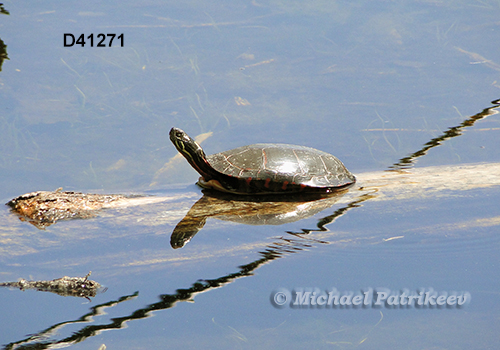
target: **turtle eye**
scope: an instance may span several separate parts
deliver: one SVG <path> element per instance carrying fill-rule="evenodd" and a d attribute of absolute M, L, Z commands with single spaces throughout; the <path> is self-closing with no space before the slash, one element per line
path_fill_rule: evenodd
<path fill-rule="evenodd" d="M 176 130 L 175 133 L 175 137 L 180 140 L 184 141 L 184 142 L 188 140 L 189 138 L 186 134 L 180 131 Z"/>

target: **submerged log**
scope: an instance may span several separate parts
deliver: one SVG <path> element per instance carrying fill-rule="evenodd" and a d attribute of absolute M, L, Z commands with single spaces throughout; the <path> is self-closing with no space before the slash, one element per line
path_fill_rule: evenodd
<path fill-rule="evenodd" d="M 16 282 L 1 282 L 0 287 L 5 287 L 18 288 L 23 291 L 29 289 L 34 289 L 38 291 L 51 292 L 63 296 L 85 297 L 90 301 L 90 297 L 95 297 L 101 286 L 98 282 L 88 279 L 91 273 L 90 271 L 85 277 L 70 277 L 66 276 L 57 279 L 46 281 L 29 281 L 21 278 Z"/>
<path fill-rule="evenodd" d="M 382 200 L 399 201 L 412 198 L 431 198 L 437 195 L 442 196 L 468 190 L 492 187 L 500 185 L 500 163 L 480 163 L 478 164 L 466 164 L 383 171 L 355 174 L 358 180 L 356 184 L 348 190 L 344 197 L 338 203 L 344 203 L 357 200 L 359 196 L 370 193 L 370 201 L 378 201 Z M 161 196 L 132 196 L 109 194 L 89 194 L 74 192 L 42 191 L 24 194 L 6 203 L 22 221 L 26 221 L 41 229 L 45 228 L 61 220 L 78 218 L 82 219 L 95 217 L 101 209 L 137 206 L 163 202 L 173 202 L 183 198 L 191 198 L 200 197 L 200 192 L 188 192 L 180 194 Z M 227 199 L 228 205 L 223 201 L 219 201 L 217 205 L 206 206 L 206 216 L 215 217 L 234 213 L 241 216 L 242 212 L 239 205 L 242 199 L 250 199 L 233 196 L 233 200 Z M 163 207 L 164 213 L 169 213 L 170 218 L 180 220 L 177 204 L 171 208 Z M 258 211 L 260 203 L 248 204 L 252 210 L 244 209 L 247 213 L 269 214 L 270 209 Z M 280 197 L 268 197 L 267 200 L 276 199 L 283 202 L 282 208 L 290 197 L 285 196 Z M 145 222 L 148 218 L 146 212 L 141 221 Z"/>
<path fill-rule="evenodd" d="M 38 228 L 42 229 L 55 223 L 60 220 L 76 218 L 89 218 L 95 216 L 96 211 L 117 201 L 122 200 L 127 197 L 120 195 L 110 195 L 88 194 L 73 192 L 64 192 L 60 189 L 55 191 L 42 191 L 27 193 L 9 201 L 7 205 L 11 207 L 14 213 L 18 214 L 21 220 L 29 222 Z"/>

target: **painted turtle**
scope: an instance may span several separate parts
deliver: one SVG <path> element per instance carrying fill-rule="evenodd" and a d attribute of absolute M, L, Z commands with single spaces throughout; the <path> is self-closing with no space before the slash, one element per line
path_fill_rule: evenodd
<path fill-rule="evenodd" d="M 197 184 L 203 187 L 236 194 L 270 194 L 303 192 L 308 193 L 328 193 L 352 185 L 356 181 L 355 176 L 350 173 L 339 159 L 327 153 L 308 147 L 280 144 L 256 144 L 242 147 L 211 155 L 207 157 L 201 147 L 183 131 L 177 128 L 172 128 L 170 132 L 170 139 L 178 150 L 201 176 Z"/>

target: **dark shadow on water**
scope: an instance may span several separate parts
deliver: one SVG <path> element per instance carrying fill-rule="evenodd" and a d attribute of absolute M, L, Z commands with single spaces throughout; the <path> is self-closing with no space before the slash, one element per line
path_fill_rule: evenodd
<path fill-rule="evenodd" d="M 119 299 L 92 307 L 90 312 L 75 320 L 57 324 L 46 329 L 25 339 L 5 345 L 3 349 L 44 349 L 67 346 L 80 342 L 105 330 L 124 328 L 126 322 L 149 317 L 153 311 L 158 311 L 174 307 L 178 302 L 191 301 L 196 295 L 228 284 L 240 278 L 252 276 L 258 268 L 272 261 L 286 256 L 290 254 L 308 250 L 319 244 L 330 244 L 326 241 L 310 238 L 308 234 L 314 231 L 327 231 L 326 225 L 330 224 L 350 210 L 359 207 L 366 201 L 374 197 L 376 193 L 364 193 L 338 209 L 334 213 L 319 220 L 316 228 L 306 229 L 296 232 L 289 231 L 287 235 L 276 239 L 263 250 L 258 253 L 260 257 L 253 262 L 240 266 L 236 272 L 225 275 L 215 279 L 199 280 L 186 289 L 179 289 L 173 294 L 165 294 L 159 295 L 160 301 L 148 305 L 122 317 L 112 318 L 109 323 L 84 326 L 69 337 L 58 340 L 46 340 L 65 325 L 92 321 L 92 317 L 102 315 L 104 309 L 132 299 L 137 296 L 138 292 L 123 297 Z M 299 205 L 295 203 L 304 203 L 312 208 L 310 213 L 305 209 L 306 215 L 324 210 L 318 203 L 325 201 L 327 208 L 333 205 L 339 197 L 333 196 L 330 203 L 327 198 L 321 198 L 314 201 L 282 201 L 280 205 L 258 203 L 263 207 L 256 207 L 246 199 L 242 200 L 233 198 L 229 200 L 220 196 L 210 196 L 204 195 L 191 209 L 192 213 L 184 223 L 179 223 L 179 232 L 172 234 L 172 245 L 176 248 L 183 246 L 202 228 L 206 218 L 211 217 L 234 220 L 251 220 L 252 211 L 260 217 L 262 224 L 273 224 L 273 220 L 279 220 L 280 209 L 286 213 L 292 212 L 297 219 L 289 222 L 297 221 L 303 218 L 297 212 Z M 488 116 L 498 113 L 495 109 L 500 107 L 500 100 L 492 101 L 494 105 L 473 116 L 468 118 L 458 126 L 450 128 L 440 136 L 429 141 L 418 151 L 402 159 L 388 168 L 393 171 L 405 169 L 413 165 L 418 158 L 424 156 L 430 149 L 438 146 L 450 138 L 460 136 L 464 128 L 473 126 L 475 122 Z M 262 218 L 264 214 L 271 217 Z M 245 222 L 249 224 L 257 224 L 250 222 Z M 337 195 L 342 196 L 343 192 Z"/>
<path fill-rule="evenodd" d="M 26 338 L 16 342 L 6 344 L 3 349 L 7 349 L 11 350 L 16 349 L 46 349 L 53 348 L 57 345 L 64 346 L 69 346 L 80 342 L 90 337 L 98 334 L 102 331 L 108 329 L 116 329 L 124 327 L 123 323 L 113 327 L 111 326 L 90 326 L 84 327 L 79 331 L 75 332 L 72 336 L 62 339 L 58 341 L 54 340 L 47 340 L 47 338 L 57 334 L 64 326 L 81 323 L 87 323 L 92 322 L 94 317 L 106 314 L 104 310 L 109 307 L 113 307 L 121 303 L 137 297 L 138 291 L 130 295 L 92 307 L 90 312 L 75 320 L 67 321 L 56 324 L 40 332 L 31 335 Z M 115 325 L 114 321 L 111 325 Z M 93 329 L 96 327 L 100 329 Z"/>
<path fill-rule="evenodd" d="M 471 127 L 478 121 L 487 117 L 499 113 L 495 110 L 500 106 L 500 98 L 491 102 L 493 106 L 484 109 L 481 112 L 467 118 L 460 124 L 456 126 L 448 128 L 442 135 L 432 139 L 428 142 L 419 150 L 406 157 L 402 158 L 397 162 L 390 166 L 389 165 L 389 170 L 394 170 L 407 169 L 413 167 L 415 164 L 417 159 L 427 154 L 429 150 L 440 145 L 445 141 L 452 138 L 462 135 L 465 128 Z"/>

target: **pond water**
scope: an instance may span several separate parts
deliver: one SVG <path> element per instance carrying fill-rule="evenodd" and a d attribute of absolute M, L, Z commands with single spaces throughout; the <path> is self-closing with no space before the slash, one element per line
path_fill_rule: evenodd
<path fill-rule="evenodd" d="M 0 36 L 5 52 L 0 74 L 0 198 L 4 203 L 26 192 L 63 188 L 68 191 L 147 194 L 165 201 L 132 207 L 104 210 L 91 219 L 62 221 L 41 230 L 10 213 L 7 206 L 0 208 L 0 281 L 51 280 L 65 276 L 82 277 L 92 270 L 90 278 L 107 287 L 90 300 L 44 292 L 0 288 L 0 346 L 9 349 L 71 346 L 76 349 L 130 349 L 171 348 L 264 349 L 337 348 L 480 349 L 495 348 L 499 341 L 499 208 L 498 135 L 500 124 L 494 100 L 500 98 L 499 1 L 349 1 L 263 1 L 178 2 L 154 1 L 136 2 L 4 2 L 0 16 Z M 204 227 L 178 250 L 171 247 L 171 232 L 203 194 L 194 184 L 199 175 L 182 159 L 172 159 L 177 153 L 167 134 L 174 125 L 194 136 L 206 134 L 202 145 L 208 154 L 258 142 L 289 143 L 313 147 L 336 155 L 358 178 L 359 186 L 301 220 L 274 225 L 246 225 L 219 215 L 208 215 Z M 468 295 L 471 299 L 464 306 L 424 307 L 355 307 L 277 306 L 272 300 L 278 292 L 333 293 L 334 287 L 342 295 L 389 290 L 397 294 L 436 291 L 441 295 Z M 480 184 L 470 186 L 458 180 L 449 188 L 412 190 L 402 185 L 384 197 L 365 190 L 374 173 L 379 174 L 412 153 L 415 170 L 432 169 L 429 183 L 471 164 L 492 165 L 487 175 L 477 172 Z M 123 35 L 123 47 L 116 37 L 111 47 L 96 47 L 98 33 Z M 86 35 L 86 45 L 65 46 L 64 34 Z M 94 47 L 90 47 L 89 34 L 94 34 Z"/>

